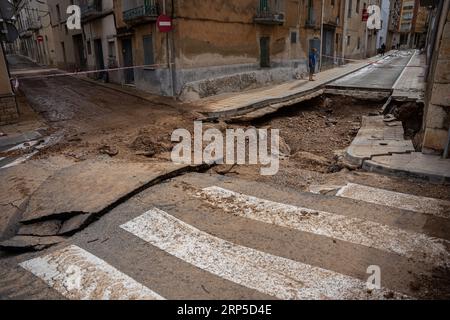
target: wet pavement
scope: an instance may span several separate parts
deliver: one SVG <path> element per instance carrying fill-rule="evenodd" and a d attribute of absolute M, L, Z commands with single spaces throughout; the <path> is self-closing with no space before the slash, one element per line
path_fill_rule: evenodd
<path fill-rule="evenodd" d="M 450 238 L 443 230 L 450 228 L 449 221 L 419 200 L 419 212 L 406 210 L 392 202 L 370 203 L 356 198 L 305 193 L 259 183 L 216 175 L 188 174 L 154 186 L 131 198 L 79 233 L 54 247 L 37 253 L 28 253 L 2 260 L 0 264 L 0 296 L 4 298 L 38 298 L 50 286 L 52 293 L 46 296 L 73 299 L 105 299 L 113 296 L 176 299 L 389 299 L 415 298 L 448 298 L 450 293 L 445 282 L 436 283 L 448 267 L 450 261 L 447 249 Z M 381 271 L 381 289 L 368 290 L 367 283 L 369 266 L 378 266 Z M 80 276 L 78 285 L 66 286 L 78 271 Z M 43 282 L 30 281 L 30 273 Z M 93 282 L 97 290 L 90 290 Z"/>
<path fill-rule="evenodd" d="M 323 299 L 364 299 L 449 298 L 449 247 L 448 190 L 415 181 L 398 180 L 341 168 L 335 175 L 309 171 L 299 162 L 282 161 L 280 174 L 261 182 L 261 176 L 245 175 L 245 165 L 223 171 L 186 174 L 149 186 L 145 177 L 152 171 L 128 170 L 127 165 L 136 168 L 157 166 L 166 150 L 160 144 L 174 129 L 191 125 L 196 116 L 174 105 L 161 105 L 72 77 L 50 78 L 23 79 L 21 88 L 34 107 L 53 126 L 67 133 L 57 147 L 20 165 L 0 171 L 1 180 L 9 182 L 1 185 L 1 206 L 11 211 L 7 234 L 41 234 L 30 244 L 39 252 L 28 252 L 22 247 L 13 252 L 0 252 L 0 299 Z M 82 218 L 69 224 L 79 226 L 75 234 L 61 232 L 61 221 L 44 225 L 25 224 L 28 212 L 39 213 L 40 198 L 45 198 L 46 212 L 61 213 L 64 219 Z M 94 172 L 82 168 L 93 159 L 107 167 L 112 158 L 123 163 L 110 178 L 106 170 L 101 181 Z M 341 125 L 344 119 L 330 118 L 339 108 L 331 105 L 326 108 L 327 115 L 308 120 L 305 130 L 313 132 L 312 123 L 319 121 L 330 128 Z M 332 183 L 340 187 L 340 193 L 315 194 L 301 189 L 306 185 Z M 375 266 L 381 270 L 381 289 L 371 289 L 367 286 L 368 270 Z M 301 139 L 309 140 L 308 152 L 322 144 L 296 129 L 297 121 L 293 119 L 291 130 Z M 114 175 L 123 184 L 132 179 L 132 193 L 115 192 Z M 83 211 L 99 211 L 103 213 L 85 224 Z M 76 178 L 58 179 L 73 168 L 83 171 Z M 101 154 L 99 150 L 106 146 L 117 149 L 115 156 Z M 323 139 L 331 139 L 336 133 L 322 131 Z M 16 245 L 30 245 L 19 235 Z M 294 179 L 303 186 L 285 184 L 288 179 Z M 388 201 L 395 190 L 399 201 Z M 345 119 L 353 129 L 355 119 Z M 142 156 L 142 144 L 150 157 Z M 71 193 L 67 202 L 61 192 Z M 366 189 L 363 182 L 375 189 Z M 47 187 L 56 179 L 58 184 Z M 89 210 L 82 209 L 91 203 Z M 120 203 L 111 198 L 121 198 Z M 393 79 L 391 72 L 386 78 Z"/>
<path fill-rule="evenodd" d="M 346 88 L 357 88 L 374 90 L 381 89 L 392 89 L 397 80 L 402 73 L 412 56 L 412 52 L 401 51 L 376 62 L 351 74 L 344 77 L 329 84 L 328 87 L 345 89 Z"/>

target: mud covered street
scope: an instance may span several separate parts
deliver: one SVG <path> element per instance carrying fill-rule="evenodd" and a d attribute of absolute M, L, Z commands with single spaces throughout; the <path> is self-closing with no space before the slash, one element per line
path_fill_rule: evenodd
<path fill-rule="evenodd" d="M 118 299 L 273 299 L 416 299 L 450 298 L 448 264 L 450 186 L 420 179 L 370 172 L 348 161 L 344 154 L 361 130 L 366 117 L 382 117 L 380 111 L 385 101 L 374 102 L 345 96 L 323 94 L 247 122 L 224 119 L 203 122 L 203 129 L 215 128 L 224 134 L 227 129 L 263 128 L 280 130 L 279 171 L 273 176 L 260 175 L 260 165 L 180 165 L 172 163 L 171 152 L 175 144 L 171 139 L 171 133 L 180 127 L 193 133 L 194 121 L 206 117 L 192 106 L 170 98 L 136 94 L 136 90 L 69 76 L 44 77 L 47 72 L 31 67 L 32 74 L 22 75 L 18 102 L 26 121 L 3 128 L 8 138 L 31 133 L 33 137 L 13 148 L 6 147 L 1 150 L 1 161 L 14 160 L 1 169 L 1 207 L 0 297 L 7 299 L 92 299 L 109 297 L 109 288 L 118 288 L 111 296 Z M 65 286 L 68 264 L 89 271 L 76 289 L 68 290 Z M 382 288 L 373 290 L 366 287 L 367 269 L 372 265 L 382 269 Z M 387 127 L 396 134 L 414 127 L 410 122 L 404 127 Z M 377 139 L 377 128 L 369 128 L 370 138 Z M 56 282 L 47 276 L 53 272 L 58 273 Z M 100 290 L 89 292 L 91 284 Z"/>

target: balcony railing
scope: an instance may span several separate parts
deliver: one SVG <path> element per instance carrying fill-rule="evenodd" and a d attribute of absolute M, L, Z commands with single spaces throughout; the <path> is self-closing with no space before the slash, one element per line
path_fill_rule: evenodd
<path fill-rule="evenodd" d="M 285 14 L 280 10 L 276 6 L 272 1 L 264 0 L 260 0 L 256 15 L 255 14 L 254 21 L 255 23 L 280 25 L 284 24 L 285 20 Z"/>
<path fill-rule="evenodd" d="M 39 30 L 42 26 L 41 22 L 39 21 L 34 20 L 34 21 L 29 22 L 27 30 L 34 31 Z"/>
<path fill-rule="evenodd" d="M 86 21 L 94 19 L 102 15 L 102 1 L 100 0 L 90 0 L 80 6 L 81 12 L 81 17 L 82 21 Z"/>
<path fill-rule="evenodd" d="M 32 36 L 33 35 L 33 31 L 28 29 L 19 29 L 19 34 L 20 38 L 28 38 Z"/>
<path fill-rule="evenodd" d="M 148 4 L 127 10 L 123 12 L 123 20 L 127 23 L 131 24 L 144 23 L 142 22 L 156 21 L 159 15 L 159 6 L 155 3 L 151 4 Z"/>

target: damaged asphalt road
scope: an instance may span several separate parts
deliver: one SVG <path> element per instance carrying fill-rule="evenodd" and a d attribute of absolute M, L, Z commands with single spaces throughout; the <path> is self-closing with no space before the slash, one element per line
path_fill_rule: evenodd
<path fill-rule="evenodd" d="M 448 270 L 441 262 L 448 263 L 448 254 L 440 247 L 423 255 L 426 238 L 419 242 L 412 241 L 415 237 L 438 237 L 448 244 L 449 237 L 438 230 L 450 228 L 449 220 L 428 215 L 339 197 L 299 192 L 286 188 L 212 174 L 190 173 L 147 188 L 114 208 L 102 218 L 56 246 L 37 253 L 26 253 L 0 261 L 0 273 L 6 276 L 0 280 L 0 296 L 14 295 L 13 276 L 5 270 L 15 270 L 16 276 L 23 275 L 24 279 L 14 279 L 15 288 L 23 287 L 29 271 L 46 280 L 34 266 L 36 256 L 63 264 L 63 256 L 70 254 L 75 265 L 88 263 L 87 252 L 99 258 L 160 296 L 167 299 L 258 299 L 319 297 L 365 299 L 434 298 L 448 298 L 450 293 L 445 282 L 437 282 Z M 369 291 L 362 285 L 367 278 L 366 270 L 369 265 L 378 265 L 382 271 L 382 291 Z M 46 287 L 44 282 L 32 283 L 16 297 L 33 298 Z M 74 297 L 84 293 L 83 282 L 80 290 L 68 292 L 60 288 L 57 281 L 54 285 L 61 297 Z M 284 220 L 286 213 L 294 214 L 293 210 L 302 210 L 301 219 L 310 229 L 305 229 L 291 218 Z M 373 233 L 369 232 L 362 236 L 360 232 L 371 225 L 385 226 Z M 101 290 L 84 297 L 91 299 L 100 298 L 105 293 Z M 406 232 L 403 238 L 392 238 L 391 231 Z M 105 288 L 119 280 L 103 278 Z M 339 224 L 348 222 L 347 231 L 340 228 Z M 261 281 L 260 274 L 264 274 L 268 282 Z M 92 265 L 94 275 L 99 266 Z M 332 225 L 326 222 L 338 218 Z M 281 218 L 271 218 L 274 213 Z M 255 260 L 246 258 L 244 252 Z M 230 192 L 235 192 L 235 196 L 229 197 Z M 18 263 L 24 267 L 15 268 Z M 322 284 L 316 287 L 313 282 Z"/>
<path fill-rule="evenodd" d="M 112 160 L 108 161 L 86 161 L 64 168 L 48 178 L 41 184 L 27 200 L 26 208 L 21 215 L 16 236 L 0 243 L 0 248 L 13 251 L 32 249 L 40 250 L 52 244 L 60 242 L 64 239 L 57 236 L 69 236 L 86 227 L 94 220 L 141 191 L 165 180 L 190 171 L 204 170 L 210 166 L 204 165 L 195 166 L 183 165 L 176 165 L 170 162 L 145 164 L 146 163 L 123 163 Z"/>
<path fill-rule="evenodd" d="M 0 267 L 0 299 L 97 299 L 114 298 L 184 299 L 366 299 L 449 298 L 449 250 L 448 187 L 425 182 L 378 175 L 343 164 L 344 152 L 357 134 L 364 116 L 378 112 L 382 104 L 343 97 L 321 96 L 262 117 L 244 119 L 239 123 L 205 123 L 205 128 L 279 128 L 281 137 L 280 152 L 283 156 L 278 175 L 261 177 L 258 165 L 178 166 L 170 162 L 171 134 L 177 127 L 192 131 L 193 121 L 199 117 L 177 101 L 153 102 L 70 77 L 59 80 L 43 79 L 22 81 L 23 91 L 49 127 L 63 134 L 58 143 L 42 150 L 26 162 L 0 171 L 1 204 L 3 209 Z M 343 186 L 350 186 L 358 191 L 369 185 L 384 200 L 387 192 L 401 193 L 405 203 L 422 205 L 415 211 L 392 202 L 369 200 L 357 192 L 338 193 Z M 367 283 L 369 266 L 379 266 L 382 273 L 382 289 L 368 290 Z M 67 284 L 79 272 L 80 285 L 69 289 Z M 314 194 L 313 187 L 328 186 L 327 192 Z M 46 87 L 47 93 L 40 92 L 40 86 Z"/>

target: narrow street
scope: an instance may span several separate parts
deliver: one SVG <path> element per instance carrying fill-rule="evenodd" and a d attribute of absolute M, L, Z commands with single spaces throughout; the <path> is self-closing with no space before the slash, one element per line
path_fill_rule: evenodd
<path fill-rule="evenodd" d="M 360 129 L 363 117 L 378 113 L 383 104 L 339 96 L 320 96 L 282 109 L 249 122 L 217 122 L 203 123 L 209 128 L 276 128 L 280 130 L 280 171 L 271 177 L 259 175 L 260 165 L 218 165 L 199 168 L 173 169 L 170 158 L 172 131 L 180 127 L 193 131 L 193 121 L 202 117 L 186 104 L 164 97 L 143 98 L 93 81 L 64 75 L 46 77 L 37 66 L 15 57 L 9 57 L 13 73 L 20 71 L 20 107 L 35 112 L 34 120 L 43 137 L 59 137 L 55 141 L 39 150 L 2 148 L 4 165 L 36 150 L 26 161 L 0 169 L 2 202 L 5 214 L 0 257 L 0 299 L 400 299 L 450 299 L 450 186 L 418 179 L 376 174 L 351 166 L 343 160 L 344 153 Z M 391 88 L 411 57 L 406 54 L 397 56 L 336 81 L 336 85 Z M 381 289 L 368 289 L 367 283 L 373 265 L 381 270 Z M 162 167 L 166 176 L 156 179 L 147 172 Z"/>
<path fill-rule="evenodd" d="M 360 88 L 369 88 L 374 90 L 379 89 L 391 89 L 410 60 L 412 56 L 412 52 L 401 52 L 392 56 L 388 56 L 384 59 L 380 60 L 373 64 L 347 76 L 333 82 L 330 85 L 334 87 L 349 88 L 353 87 Z"/>

